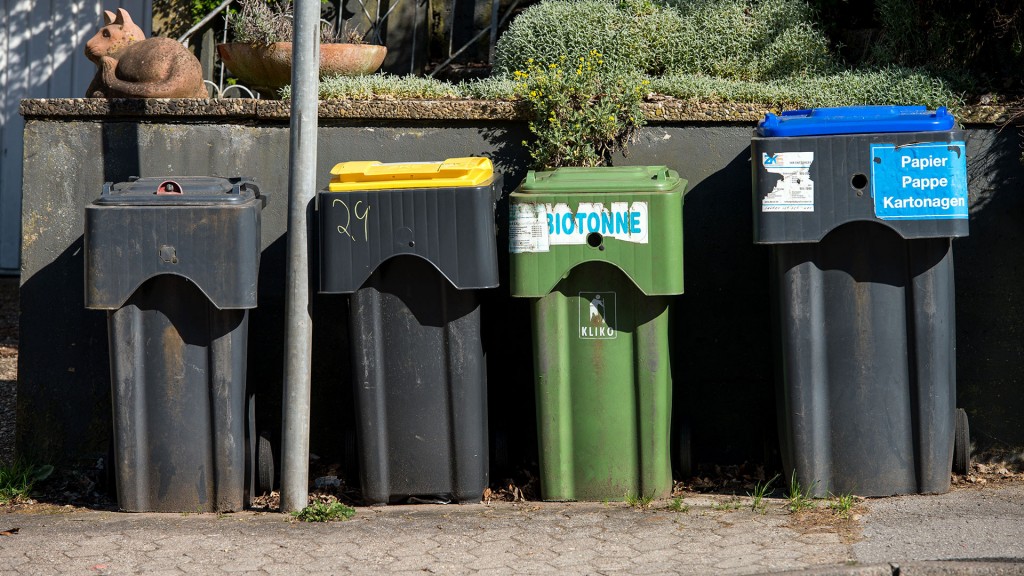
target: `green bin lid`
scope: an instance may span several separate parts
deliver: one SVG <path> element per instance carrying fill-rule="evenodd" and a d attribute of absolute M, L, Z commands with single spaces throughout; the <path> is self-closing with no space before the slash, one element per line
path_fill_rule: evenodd
<path fill-rule="evenodd" d="M 673 190 L 681 183 L 678 173 L 663 166 L 623 166 L 621 167 L 564 167 L 549 171 L 529 171 L 518 191 L 524 193 L 556 193 L 579 192 L 583 193 L 606 192 L 640 192 L 647 193 Z"/>

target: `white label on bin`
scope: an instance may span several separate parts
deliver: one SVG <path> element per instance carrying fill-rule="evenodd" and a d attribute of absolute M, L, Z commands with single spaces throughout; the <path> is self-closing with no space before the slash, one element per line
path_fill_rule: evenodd
<path fill-rule="evenodd" d="M 510 210 L 510 253 L 535 252 L 548 252 L 552 245 L 587 245 L 589 235 L 596 233 L 604 237 L 644 244 L 648 243 L 648 206 L 646 202 L 611 202 L 608 207 L 603 203 L 579 203 L 574 212 L 567 203 L 551 204 L 513 204 Z"/>
<path fill-rule="evenodd" d="M 814 212 L 814 184 L 810 177 L 810 167 L 814 159 L 814 152 L 781 152 L 773 154 L 762 153 L 762 163 L 766 171 L 770 174 L 776 174 L 782 177 L 775 183 L 774 187 L 762 200 L 762 212 Z"/>
<path fill-rule="evenodd" d="M 549 244 L 547 230 L 547 206 L 543 204 L 510 204 L 509 240 L 509 253 L 544 252 L 549 252 Z"/>
<path fill-rule="evenodd" d="M 579 335 L 581 339 L 615 339 L 617 335 L 616 327 L 616 292 L 579 292 Z"/>

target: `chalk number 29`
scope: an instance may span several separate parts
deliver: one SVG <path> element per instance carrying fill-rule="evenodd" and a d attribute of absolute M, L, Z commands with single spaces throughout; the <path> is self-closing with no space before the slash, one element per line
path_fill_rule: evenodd
<path fill-rule="evenodd" d="M 354 241 L 358 241 L 358 239 L 350 230 L 353 224 L 353 215 L 357 223 L 362 220 L 363 228 L 363 240 L 368 242 L 368 214 L 371 207 L 367 204 L 361 209 L 364 204 L 362 200 L 357 201 L 351 210 L 346 201 L 341 199 L 333 199 L 332 206 L 340 205 L 344 210 L 346 214 L 344 224 L 337 227 L 339 233 L 347 236 Z"/>

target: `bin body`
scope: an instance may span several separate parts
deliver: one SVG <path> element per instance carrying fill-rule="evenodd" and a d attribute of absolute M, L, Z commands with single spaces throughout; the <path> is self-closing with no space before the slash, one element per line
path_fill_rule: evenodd
<path fill-rule="evenodd" d="M 173 179 L 181 194 L 154 194 L 167 180 L 152 177 L 105 187 L 102 197 L 86 208 L 85 241 L 86 307 L 107 310 L 113 408 L 113 455 L 119 507 L 125 511 L 192 512 L 242 510 L 253 488 L 252 399 L 246 388 L 248 309 L 255 307 L 260 241 L 260 214 L 265 199 L 251 182 L 239 179 L 182 177 Z"/>
<path fill-rule="evenodd" d="M 670 425 L 672 380 L 669 350 L 669 313 L 671 296 L 682 292 L 682 197 L 686 182 L 664 167 L 626 167 L 591 169 L 560 169 L 545 173 L 531 173 L 511 198 L 510 234 L 512 295 L 531 298 L 542 499 L 547 500 L 621 500 L 628 496 L 665 497 L 671 492 Z"/>
<path fill-rule="evenodd" d="M 489 481 L 486 362 L 481 337 L 479 290 L 498 286 L 494 210 L 502 182 L 485 159 L 456 159 L 437 164 L 389 165 L 377 163 L 346 163 L 335 168 L 335 175 L 354 166 L 360 170 L 347 182 L 332 181 L 331 188 L 318 194 L 321 247 L 321 293 L 350 294 L 350 336 L 359 466 L 364 499 L 371 504 L 405 501 L 411 498 L 460 502 L 479 501 Z M 445 170 L 465 175 L 475 171 L 478 177 L 462 181 L 443 178 Z M 375 189 L 374 172 L 388 175 Z"/>
<path fill-rule="evenodd" d="M 952 118 L 942 110 L 932 112 L 916 107 L 829 110 L 818 123 L 812 113 L 796 121 L 797 136 L 785 131 L 767 136 L 763 122 L 752 141 L 755 241 L 770 245 L 772 310 L 777 361 L 777 403 L 784 470 L 815 496 L 849 493 L 865 496 L 945 492 L 949 489 L 953 449 L 955 398 L 955 310 L 951 238 L 967 235 L 966 149 L 963 134 L 952 129 Z M 842 134 L 848 115 L 866 118 L 865 124 Z"/>

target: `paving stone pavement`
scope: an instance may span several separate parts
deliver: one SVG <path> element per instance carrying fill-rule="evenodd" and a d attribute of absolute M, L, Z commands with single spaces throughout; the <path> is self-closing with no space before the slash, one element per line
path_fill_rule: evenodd
<path fill-rule="evenodd" d="M 751 512 L 748 499 L 690 495 L 684 501 L 689 510 L 675 513 L 662 501 L 643 511 L 621 503 L 503 503 L 464 505 L 408 505 L 359 509 L 353 520 L 323 524 L 300 523 L 276 513 L 194 514 L 136 514 L 56 508 L 0 513 L 0 531 L 18 527 L 16 535 L 0 536 L 0 574 L 377 574 L 737 574 L 753 574 L 830 567 L 838 574 L 861 568 L 859 574 L 900 575 L 889 563 L 907 559 L 970 558 L 974 544 L 987 539 L 989 529 L 963 513 L 988 500 L 981 514 L 1004 518 L 992 530 L 1015 530 L 998 541 L 1002 560 L 1024 560 L 1024 484 L 994 492 L 955 492 L 949 495 L 868 500 L 857 507 L 858 518 L 844 522 L 802 522 L 786 511 L 783 500 L 773 500 L 764 515 Z M 913 539 L 912 523 L 923 521 L 917 511 L 941 508 L 946 534 L 955 534 L 961 525 L 973 530 L 956 541 L 960 547 L 952 557 L 939 550 L 918 550 L 906 545 L 905 539 Z M 874 538 L 896 542 L 896 548 L 857 550 Z M 894 525 L 903 526 L 899 538 L 892 538 Z M 924 538 L 925 546 L 946 544 Z M 997 573 L 1024 574 L 1024 562 L 1018 571 Z M 905 549 L 914 551 L 912 556 L 901 557 Z"/>

